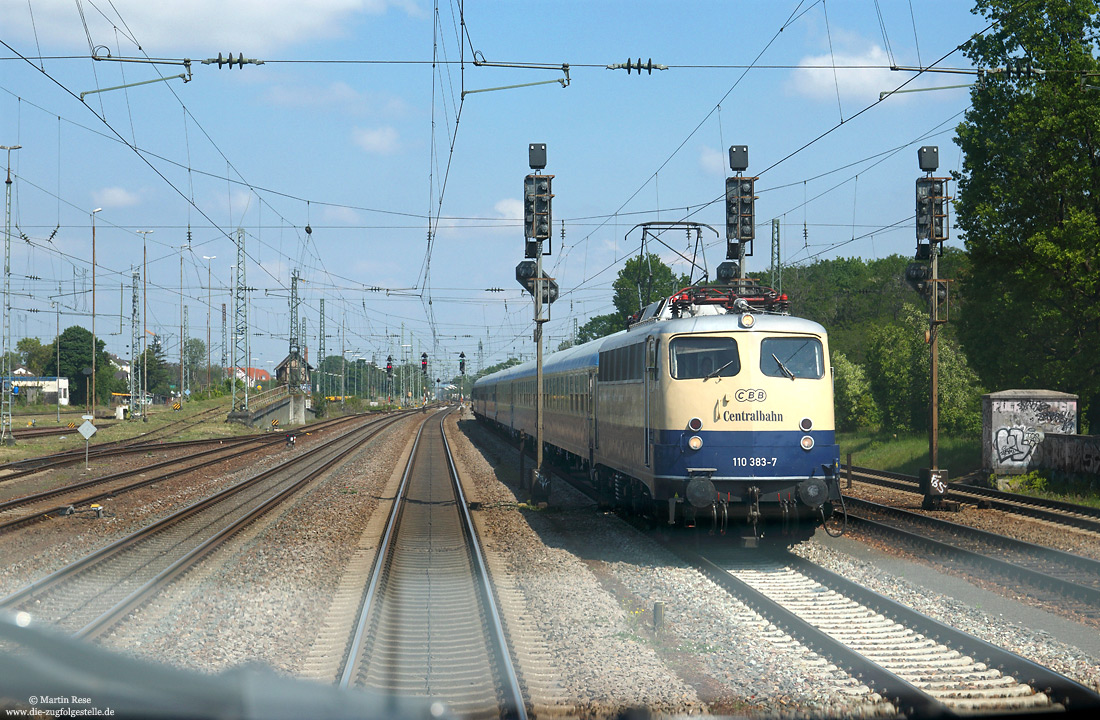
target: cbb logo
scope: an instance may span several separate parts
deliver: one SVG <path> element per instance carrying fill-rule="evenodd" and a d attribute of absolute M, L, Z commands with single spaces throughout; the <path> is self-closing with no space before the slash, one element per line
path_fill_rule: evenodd
<path fill-rule="evenodd" d="M 766 392 L 762 389 L 740 389 L 735 392 L 735 400 L 738 402 L 763 402 L 766 398 Z"/>

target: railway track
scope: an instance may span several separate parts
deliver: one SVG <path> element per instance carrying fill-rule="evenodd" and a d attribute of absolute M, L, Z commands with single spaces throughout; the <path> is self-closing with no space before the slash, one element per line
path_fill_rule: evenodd
<path fill-rule="evenodd" d="M 38 620 L 58 626 L 79 637 L 95 638 L 126 619 L 134 610 L 237 533 L 292 496 L 401 417 L 397 415 L 376 420 L 295 455 L 288 461 L 172 514 L 30 584 L 0 601 L 0 610 L 27 611 Z"/>
<path fill-rule="evenodd" d="M 194 453 L 184 458 L 173 458 L 130 470 L 123 471 L 0 502 L 0 534 L 39 520 L 70 515 L 76 510 L 147 486 L 244 456 L 283 442 L 282 437 L 268 434 L 232 440 L 211 449 Z M 349 420 L 342 418 L 313 426 L 312 432 L 339 426 Z M 79 494 L 92 488 L 101 488 L 96 492 L 89 494 Z M 141 478 L 127 483 L 126 478 Z"/>
<path fill-rule="evenodd" d="M 337 656 L 335 679 L 341 687 L 363 687 L 392 695 L 432 697 L 444 701 L 459 717 L 526 718 L 526 709 L 488 576 L 443 428 L 444 411 L 427 419 L 419 431 L 372 564 L 349 569 L 349 574 L 359 573 L 357 612 L 347 613 L 346 631 L 326 639 L 330 646 L 319 651 Z"/>
<path fill-rule="evenodd" d="M 213 414 L 224 412 L 223 408 L 214 408 L 183 420 L 177 420 L 134 437 L 97 444 L 88 449 L 88 458 L 99 458 L 145 451 L 161 447 L 162 443 L 150 443 L 151 437 L 185 424 L 191 424 Z M 52 467 L 62 466 L 83 460 L 85 456 L 85 449 L 74 449 L 48 455 L 7 462 L 0 464 L 0 482 L 5 482 Z M 75 429 L 63 428 L 52 428 L 48 434 L 58 435 L 75 433 Z M 197 445 L 218 442 L 224 439 L 183 441 L 183 443 Z"/>
<path fill-rule="evenodd" d="M 946 499 L 977 506 L 990 508 L 1100 533 L 1100 509 L 1053 500 L 1023 495 L 963 484 L 950 483 Z M 917 478 L 909 475 L 855 466 L 850 467 L 854 480 L 920 495 Z"/>
<path fill-rule="evenodd" d="M 759 554 L 708 552 L 706 558 L 680 546 L 673 549 L 687 561 L 780 628 L 872 686 L 904 715 L 941 716 L 945 713 L 1026 713 L 1050 710 L 1100 708 L 1100 696 L 1087 687 L 1010 652 L 934 620 L 791 554 L 763 558 Z"/>
<path fill-rule="evenodd" d="M 1100 694 L 1054 671 L 921 614 L 789 553 L 746 552 L 721 546 L 700 554 L 698 538 L 687 540 L 658 541 L 791 636 L 864 681 L 892 703 L 901 716 L 931 716 L 972 713 L 1027 713 L 1064 709 L 1100 708 Z M 590 497 L 591 489 L 560 471 L 556 475 Z"/>
<path fill-rule="evenodd" d="M 1085 617 L 1100 618 L 1100 561 L 1033 544 L 963 525 L 855 498 L 847 497 L 846 501 L 850 520 L 878 536 L 888 538 L 891 546 L 918 546 L 941 562 L 949 560 L 987 569 L 1010 580 L 1017 591 L 1019 581 L 1029 584 L 1034 594 L 1055 596 L 1060 608 Z"/>

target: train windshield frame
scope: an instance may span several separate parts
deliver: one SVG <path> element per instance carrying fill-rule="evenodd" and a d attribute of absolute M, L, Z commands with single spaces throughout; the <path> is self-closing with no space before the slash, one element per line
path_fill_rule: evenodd
<path fill-rule="evenodd" d="M 672 378 L 678 380 L 703 379 L 709 376 L 720 377 L 733 377 L 741 371 L 741 365 L 737 342 L 733 337 L 723 336 L 685 336 L 673 338 L 669 344 L 669 371 Z"/>
<path fill-rule="evenodd" d="M 766 337 L 761 340 L 760 351 L 760 370 L 765 376 L 795 379 L 820 379 L 824 377 L 824 353 L 820 340 L 810 336 L 785 336 L 781 337 Z"/>

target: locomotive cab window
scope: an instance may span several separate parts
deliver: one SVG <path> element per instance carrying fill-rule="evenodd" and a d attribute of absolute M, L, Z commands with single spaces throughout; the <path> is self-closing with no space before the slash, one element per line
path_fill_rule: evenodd
<path fill-rule="evenodd" d="M 696 337 L 680 337 L 672 339 L 669 345 L 670 365 L 670 374 L 675 379 L 699 379 L 709 377 L 731 377 L 737 375 L 741 369 L 736 341 L 729 337 Z"/>
<path fill-rule="evenodd" d="M 776 377 L 819 379 L 824 376 L 824 364 L 822 346 L 818 339 L 810 337 L 775 337 L 763 339 L 761 343 L 760 366 L 764 375 Z"/>

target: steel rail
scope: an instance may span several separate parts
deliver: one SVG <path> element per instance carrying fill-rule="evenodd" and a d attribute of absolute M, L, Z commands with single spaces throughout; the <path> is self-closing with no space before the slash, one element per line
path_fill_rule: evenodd
<path fill-rule="evenodd" d="M 344 449 L 340 450 L 294 483 L 276 492 L 243 516 L 213 535 L 167 567 L 110 609 L 74 633 L 73 637 L 80 639 L 92 639 L 101 635 L 197 564 L 204 558 L 262 516 L 289 499 L 300 490 L 360 448 L 363 443 L 371 439 L 393 424 L 393 422 L 356 428 L 352 433 L 363 433 L 363 437 L 352 439 Z M 334 440 L 332 444 L 348 440 L 348 435 Z"/>
<path fill-rule="evenodd" d="M 1004 673 L 1027 679 L 1028 684 L 1037 687 L 1070 710 L 1100 708 L 1100 694 L 1085 686 L 1061 674 L 998 646 L 927 616 L 800 557 L 792 555 L 786 561 L 796 570 L 805 574 L 823 585 L 843 594 L 889 618 L 973 657 L 982 658 L 988 666 L 1001 668 Z"/>
<path fill-rule="evenodd" d="M 945 498 L 976 505 L 975 496 L 984 499 L 991 508 L 1088 530 L 1100 532 L 1100 509 L 1056 500 L 1041 498 L 974 486 L 950 483 Z M 855 466 L 850 471 L 862 474 L 865 478 L 855 478 L 865 482 L 885 486 L 908 492 L 919 493 L 916 477 L 904 474 Z"/>
<path fill-rule="evenodd" d="M 1023 579 L 1039 587 L 1046 587 L 1072 598 L 1078 598 L 1100 609 L 1100 588 L 1077 583 L 1016 563 L 923 535 L 857 514 L 852 514 L 852 510 L 861 508 L 894 515 L 913 522 L 963 535 L 968 535 L 979 540 L 1040 558 L 1045 557 L 1066 565 L 1073 565 L 1100 576 L 1100 561 L 1095 560 L 977 529 L 858 499 L 848 498 L 849 517 L 885 533 L 896 534 L 909 542 L 931 548 L 937 553 L 950 554 L 993 569 L 999 573 Z"/>
<path fill-rule="evenodd" d="M 385 664 L 386 653 L 394 652 L 387 646 L 372 646 L 368 657 L 369 634 L 394 631 L 377 613 L 383 610 L 383 595 L 395 592 L 413 592 L 413 589 L 395 590 L 401 583 L 392 574 L 402 572 L 395 554 L 409 531 L 407 527 L 406 510 L 410 503 L 449 506 L 452 500 L 408 500 L 409 495 L 414 492 L 414 470 L 428 461 L 423 454 L 441 448 L 446 459 L 448 479 L 456 512 L 452 520 L 432 521 L 433 537 L 442 541 L 445 549 L 458 549 L 459 543 L 465 550 L 465 565 L 473 575 L 472 582 L 474 610 L 480 618 L 475 624 L 482 627 L 483 646 L 478 643 L 476 659 L 466 653 L 434 667 L 428 674 L 437 673 L 445 677 L 454 672 L 451 668 L 464 668 L 485 661 L 491 669 L 496 689 L 492 704 L 500 708 L 501 717 L 527 720 L 527 711 L 519 679 L 512 661 L 505 629 L 493 593 L 487 566 L 478 546 L 478 536 L 468 509 L 444 427 L 448 410 L 424 421 L 420 427 L 387 519 L 386 526 L 376 550 L 370 578 L 360 604 L 358 618 L 338 683 L 343 688 L 349 688 L 362 673 L 371 674 L 364 664 L 372 662 Z M 429 442 L 425 430 L 427 423 L 439 418 L 440 445 L 429 445 L 427 450 L 421 450 L 422 442 Z M 446 692 L 429 680 L 429 691 Z M 447 569 L 457 573 L 457 565 L 447 565 Z M 469 618 L 458 621 L 458 627 L 464 627 Z M 432 590 L 446 594 L 449 590 L 445 587 Z M 399 674 L 390 679 L 399 681 L 405 678 Z M 478 702 L 484 702 L 486 698 L 478 694 Z M 452 526 L 461 538 L 452 535 Z M 482 647 L 489 657 L 480 655 Z M 456 700 L 443 695 L 442 700 Z"/>
<path fill-rule="evenodd" d="M 507 701 L 512 712 L 511 716 L 517 720 L 527 720 L 527 713 L 518 677 L 512 660 L 507 637 L 493 591 L 490 573 L 482 552 L 479 539 L 462 486 L 446 434 L 444 426 L 446 414 L 440 421 L 440 428 L 449 469 L 463 522 L 463 528 L 469 540 L 470 552 L 476 562 L 483 600 L 488 610 L 487 614 L 492 626 L 491 640 L 506 680 Z"/>
<path fill-rule="evenodd" d="M 267 470 L 177 511 L 103 547 L 52 573 L 29 584 L 0 600 L 0 608 L 10 608 L 36 593 L 41 592 L 143 540 L 208 508 L 285 470 L 282 465 Z M 328 444 L 317 446 L 295 456 L 292 462 L 301 463 L 328 449 Z"/>
<path fill-rule="evenodd" d="M 360 604 L 359 619 L 352 637 L 348 655 L 337 685 L 342 688 L 349 688 L 358 667 L 371 607 L 377 592 L 385 557 L 388 552 L 403 505 L 401 500 L 404 496 L 427 418 L 419 428 L 389 514 L 385 530 L 376 552 L 371 575 L 367 589 Z"/>
<path fill-rule="evenodd" d="M 985 659 L 987 665 L 1002 668 L 1008 674 L 1029 679 L 1029 683 L 1066 707 L 1075 710 L 1100 708 L 1100 694 L 1063 675 L 924 615 L 794 555 L 784 555 L 784 562 L 815 580 L 897 622 L 920 632 L 964 653 Z M 901 713 L 914 717 L 951 717 L 955 714 L 941 702 L 919 688 L 829 636 L 704 557 L 685 548 L 658 540 L 661 544 L 744 601 L 770 621 L 797 638 L 844 664 L 854 674 L 858 674 L 881 694 L 892 698 Z M 591 489 L 556 469 L 558 476 L 587 496 L 593 497 Z"/>
<path fill-rule="evenodd" d="M 185 458 L 175 458 L 139 468 L 108 475 L 34 494 L 0 502 L 0 512 L 67 493 L 150 471 L 173 466 L 192 458 L 215 454 L 232 449 L 240 445 L 260 441 L 264 444 L 260 447 L 252 447 L 224 456 L 212 458 L 195 465 L 190 465 L 124 486 L 81 498 L 65 504 L 0 522 L 0 533 L 34 521 L 61 514 L 70 508 L 81 507 L 181 475 L 256 452 L 264 447 L 282 442 L 280 436 L 263 436 L 254 436 L 228 447 L 217 448 Z"/>

